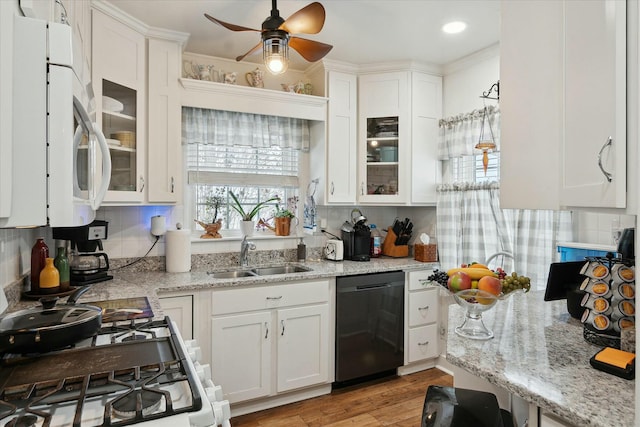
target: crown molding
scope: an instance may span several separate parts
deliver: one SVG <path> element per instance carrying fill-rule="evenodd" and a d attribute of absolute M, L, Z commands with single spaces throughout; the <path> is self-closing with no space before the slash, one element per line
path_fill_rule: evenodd
<path fill-rule="evenodd" d="M 500 56 L 500 46 L 498 42 L 486 48 L 466 56 L 443 66 L 443 74 L 446 75 L 454 73 L 461 70 L 469 68 L 483 61 Z"/>

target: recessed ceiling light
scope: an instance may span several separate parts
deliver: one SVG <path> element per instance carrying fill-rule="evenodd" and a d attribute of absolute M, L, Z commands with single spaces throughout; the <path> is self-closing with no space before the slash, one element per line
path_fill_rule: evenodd
<path fill-rule="evenodd" d="M 442 31 L 449 34 L 454 34 L 459 33 L 465 30 L 467 25 L 465 22 L 459 21 L 456 21 L 445 24 L 442 28 Z"/>

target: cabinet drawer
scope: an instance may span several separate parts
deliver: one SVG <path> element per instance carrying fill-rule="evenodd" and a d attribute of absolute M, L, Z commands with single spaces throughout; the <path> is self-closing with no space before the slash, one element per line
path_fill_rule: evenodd
<path fill-rule="evenodd" d="M 433 358 L 438 356 L 438 342 L 437 327 L 436 323 L 431 325 L 414 328 L 409 330 L 409 342 L 408 346 L 409 358 L 409 363 L 410 363 L 425 359 Z"/>
<path fill-rule="evenodd" d="M 329 297 L 328 281 L 313 281 L 287 284 L 269 285 L 257 287 L 246 287 L 233 289 L 213 290 L 211 299 L 212 315 L 216 315 L 268 309 L 290 306 L 308 304 L 327 302 Z"/>
<path fill-rule="evenodd" d="M 438 293 L 436 289 L 424 290 L 426 291 L 413 292 L 409 294 L 409 327 L 417 326 L 435 322 L 438 320 Z"/>
<path fill-rule="evenodd" d="M 422 270 L 420 271 L 410 271 L 408 274 L 409 290 L 411 291 L 416 290 L 425 289 L 431 282 L 426 279 L 434 272 L 431 270 Z"/>

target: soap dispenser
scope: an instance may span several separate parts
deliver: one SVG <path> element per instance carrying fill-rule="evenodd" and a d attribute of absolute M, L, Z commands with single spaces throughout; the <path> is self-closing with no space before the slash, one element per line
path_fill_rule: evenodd
<path fill-rule="evenodd" d="M 300 241 L 297 247 L 297 256 L 298 262 L 304 262 L 306 259 L 306 246 L 304 243 L 303 238 L 300 238 Z"/>

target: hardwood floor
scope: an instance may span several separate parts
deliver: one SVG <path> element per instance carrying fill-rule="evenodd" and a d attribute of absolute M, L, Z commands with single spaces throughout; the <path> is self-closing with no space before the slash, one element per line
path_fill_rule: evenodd
<path fill-rule="evenodd" d="M 435 368 L 405 376 L 378 380 L 367 383 L 335 390 L 331 394 L 267 410 L 232 418 L 232 427 L 258 426 L 293 427 L 343 427 L 347 426 L 364 427 L 378 426 L 419 427 L 424 399 L 428 386 L 432 384 L 447 386 L 453 386 L 453 377 Z"/>

